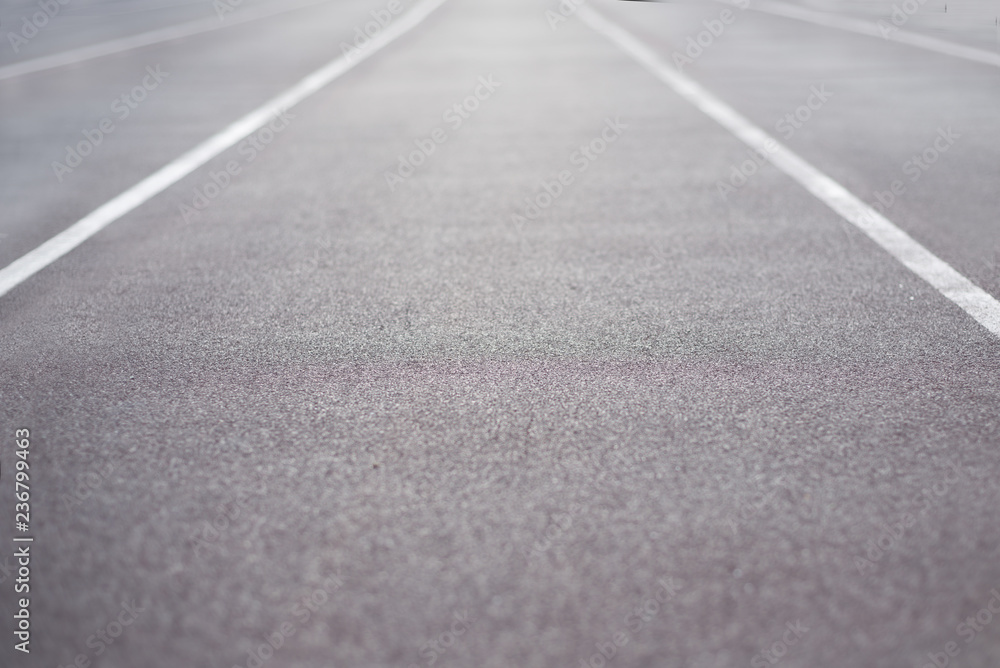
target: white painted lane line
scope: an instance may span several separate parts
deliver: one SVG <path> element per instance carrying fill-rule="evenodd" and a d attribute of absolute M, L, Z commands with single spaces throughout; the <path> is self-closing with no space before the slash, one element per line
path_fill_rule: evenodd
<path fill-rule="evenodd" d="M 1000 67 L 1000 54 L 977 48 L 963 45 L 899 28 L 888 21 L 883 21 L 892 30 L 884 30 L 876 22 L 817 11 L 775 0 L 751 0 L 748 9 L 822 26 L 829 27 L 899 43 L 983 64 Z M 745 0 L 718 0 L 725 4 L 746 6 Z"/>
<path fill-rule="evenodd" d="M 311 1 L 284 5 L 277 8 L 248 8 L 222 22 L 217 17 L 194 21 L 50 55 L 0 67 L 0 80 L 11 78 L 74 64 L 147 46 L 235 26 L 316 5 L 329 2 L 332 0 L 309 0 Z"/>
<path fill-rule="evenodd" d="M 859 229 L 900 262 L 964 310 L 993 334 L 1000 337 L 1000 302 L 974 284 L 945 262 L 933 254 L 883 216 L 829 177 L 797 155 L 689 78 L 671 66 L 637 38 L 590 7 L 585 5 L 577 11 L 577 16 L 590 27 L 603 34 L 681 96 L 732 133 L 751 148 L 759 150 L 779 169 L 803 186 L 821 201 Z"/>
<path fill-rule="evenodd" d="M 133 210 L 232 146 L 251 133 L 261 128 L 275 116 L 299 103 L 418 25 L 446 0 L 423 0 L 375 35 L 364 49 L 354 51 L 349 59 L 344 54 L 317 70 L 291 88 L 240 119 L 78 221 L 62 232 L 1 270 L 0 275 L 0 297 L 122 216 Z"/>

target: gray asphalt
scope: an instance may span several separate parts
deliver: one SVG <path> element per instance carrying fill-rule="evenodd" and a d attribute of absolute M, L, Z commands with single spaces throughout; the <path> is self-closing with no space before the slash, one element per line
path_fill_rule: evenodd
<path fill-rule="evenodd" d="M 790 668 L 1000 666 L 1000 538 L 1000 340 L 785 175 L 767 164 L 724 200 L 718 188 L 747 157 L 746 147 L 574 16 L 550 28 L 556 4 L 522 0 L 449 0 L 419 26 L 292 110 L 290 122 L 252 162 L 231 148 L 0 298 L 0 505 L 2 666 L 107 668 L 566 667 Z M 735 10 L 736 19 L 684 72 L 867 202 L 899 179 L 907 185 L 886 216 L 994 297 L 1000 297 L 1000 89 L 998 68 L 752 11 Z M 68 67 L 1 81 L 0 266 L 5 266 L 326 62 L 386 2 L 332 2 Z M 214 14 L 211 3 L 82 3 L 30 43 L 34 57 Z M 725 5 L 592 1 L 669 61 Z M 14 493 L 15 431 L 31 429 L 31 654 L 14 651 Z M 73 172 L 58 180 L 50 164 L 108 116 L 117 127 Z M 448 138 L 407 178 L 389 188 L 385 174 L 438 127 Z M 187 221 L 180 210 L 232 159 L 243 169 L 206 209 Z M 110 108 L 156 65 L 170 75 L 124 120 Z M 907 27 L 988 49 L 983 25 L 943 27 L 932 17 Z M 775 125 L 822 86 L 832 94 L 786 142 Z M 956 140 L 915 182 L 904 164 L 950 128 Z M 574 180 L 533 220 L 512 220 L 565 169 Z M 444 117 L 486 79 L 496 88 L 457 128 Z M 603 154 L 582 164 L 576 151 L 613 125 L 619 133 Z M 3 10 L 3 30 L 31 7 L 22 2 Z"/>

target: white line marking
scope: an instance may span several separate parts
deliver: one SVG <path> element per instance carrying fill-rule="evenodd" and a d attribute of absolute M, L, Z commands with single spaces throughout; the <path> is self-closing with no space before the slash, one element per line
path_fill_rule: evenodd
<path fill-rule="evenodd" d="M 893 30 L 884 35 L 877 23 L 866 20 L 816 11 L 774 0 L 751 0 L 749 9 L 787 18 L 843 30 L 907 45 L 1000 68 L 1000 54 L 924 35 L 892 26 Z M 725 4 L 735 5 L 737 0 L 718 0 Z M 886 25 L 891 25 L 890 21 L 885 21 Z"/>
<path fill-rule="evenodd" d="M 65 66 L 138 48 L 243 24 L 261 19 L 328 2 L 332 0 L 313 0 L 275 9 L 249 8 L 230 18 L 223 21 L 213 18 L 194 21 L 50 55 L 36 58 L 0 67 L 0 80 Z"/>
<path fill-rule="evenodd" d="M 776 167 L 799 183 L 825 204 L 863 232 L 891 255 L 961 308 L 992 333 L 1000 338 L 1000 302 L 966 278 L 839 184 L 784 146 L 692 80 L 669 65 L 641 41 L 588 6 L 577 9 L 577 16 L 585 23 L 608 38 L 681 96 L 752 148 L 762 151 Z"/>
<path fill-rule="evenodd" d="M 446 0 L 423 0 L 372 38 L 368 45 L 350 60 L 342 55 L 312 73 L 291 88 L 235 122 L 81 219 L 62 232 L 12 263 L 0 271 L 0 296 L 56 260 L 111 223 L 141 205 L 265 124 L 282 111 L 289 109 L 310 96 L 419 24 Z"/>

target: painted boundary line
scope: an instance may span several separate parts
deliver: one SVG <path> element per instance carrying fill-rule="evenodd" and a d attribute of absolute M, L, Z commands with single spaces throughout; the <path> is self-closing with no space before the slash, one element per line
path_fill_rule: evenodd
<path fill-rule="evenodd" d="M 328 2 L 332 0 L 313 0 L 276 8 L 257 8 L 245 10 L 238 15 L 221 22 L 216 18 L 198 20 L 109 41 L 36 58 L 0 67 L 0 80 L 6 79 L 74 64 L 143 47 L 239 25 Z"/>
<path fill-rule="evenodd" d="M 725 128 L 750 147 L 770 154 L 770 162 L 793 179 L 829 207 L 868 236 L 891 255 L 961 308 L 992 333 L 1000 338 L 1000 303 L 913 239 L 894 224 L 829 177 L 797 155 L 689 78 L 670 66 L 653 51 L 630 33 L 588 6 L 584 6 L 577 10 L 577 16 L 590 27 L 607 37 L 682 97 Z M 767 151 L 764 145 L 777 146 L 777 150 Z"/>
<path fill-rule="evenodd" d="M 877 24 L 863 19 L 842 16 L 816 11 L 774 0 L 752 0 L 748 9 L 773 15 L 878 38 L 988 65 L 1000 67 L 1000 54 L 920 34 L 895 27 L 885 35 Z M 722 3 L 729 5 L 735 4 L 734 0 L 717 0 Z"/>
<path fill-rule="evenodd" d="M 312 73 L 291 88 L 243 117 L 84 217 L 65 230 L 4 268 L 0 272 L 0 297 L 34 274 L 70 251 L 108 225 L 163 191 L 268 122 L 275 116 L 304 100 L 418 25 L 445 0 L 423 0 L 373 37 L 366 48 L 348 59 L 346 55 L 342 55 Z"/>

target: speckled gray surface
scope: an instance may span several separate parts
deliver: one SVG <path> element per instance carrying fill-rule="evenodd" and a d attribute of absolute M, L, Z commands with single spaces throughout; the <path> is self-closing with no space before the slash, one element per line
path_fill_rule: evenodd
<path fill-rule="evenodd" d="M 293 110 L 294 121 L 195 222 L 184 223 L 177 207 L 235 152 L 223 156 L 125 217 L 0 300 L 0 415 L 6 431 L 28 426 L 33 434 L 33 652 L 26 658 L 11 651 L 9 580 L 2 583 L 3 666 L 65 666 L 80 654 L 105 668 L 256 668 L 249 654 L 283 627 L 294 632 L 262 664 L 270 668 L 578 666 L 621 641 L 608 666 L 707 668 L 771 665 L 759 652 L 795 640 L 776 664 L 787 668 L 922 666 L 955 640 L 960 668 L 1000 666 L 1000 621 L 969 637 L 958 625 L 985 607 L 999 586 L 1000 342 L 777 171 L 765 167 L 727 203 L 715 186 L 745 154 L 741 145 L 577 20 L 549 29 L 540 3 L 450 0 L 419 29 Z M 997 156 L 995 74 L 932 59 L 913 51 L 748 14 L 691 73 L 765 128 L 813 83 L 837 81 L 836 96 L 789 144 L 867 199 L 940 122 L 968 128 L 969 141 L 927 175 L 893 219 L 996 295 L 983 263 L 995 234 L 996 174 L 976 166 Z M 25 178 L 37 189 L 6 222 L 7 243 L 26 245 L 69 224 L 92 199 L 88 178 L 112 193 L 163 161 L 337 52 L 337 43 L 376 2 L 319 8 L 255 32 L 161 47 L 179 85 L 149 109 L 148 125 L 63 188 L 40 200 L 45 174 Z M 716 9 L 620 2 L 599 5 L 665 53 Z M 390 192 L 383 174 L 489 74 L 502 84 L 409 179 Z M 536 220 L 518 228 L 509 221 L 610 118 L 628 127 Z M 68 84 L 56 73 L 27 81 L 39 98 L 19 101 L 2 127 L 41 122 L 32 110 L 53 109 Z M 110 60 L 84 67 L 79 76 L 105 82 L 93 105 L 129 75 Z M 124 600 L 138 615 L 111 645 L 90 638 L 120 614 Z M 215 110 L 195 92 L 227 83 L 242 92 Z M 1 503 L 10 508 L 12 447 L 3 446 Z M 46 201 L 64 211 L 63 219 L 31 212 Z M 300 33 L 299 55 L 283 51 L 282 38 Z M 879 93 L 899 104 L 897 111 L 868 105 Z M 338 26 L 336 39 L 320 39 L 321 20 Z"/>

